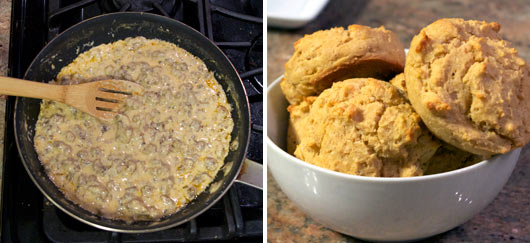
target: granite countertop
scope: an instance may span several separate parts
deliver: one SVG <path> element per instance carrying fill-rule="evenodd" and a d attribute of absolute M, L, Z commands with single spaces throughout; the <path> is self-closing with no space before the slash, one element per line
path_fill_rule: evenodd
<path fill-rule="evenodd" d="M 346 27 L 350 24 L 360 24 L 375 27 L 382 25 L 396 33 L 405 46 L 408 46 L 412 38 L 423 27 L 440 18 L 447 17 L 456 17 L 499 22 L 502 27 L 500 32 L 503 38 L 511 42 L 523 58 L 530 62 L 530 2 L 521 0 L 511 1 L 496 0 L 492 1 L 472 1 L 468 0 L 452 1 L 425 1 L 417 0 L 401 1 L 379 0 L 366 1 L 356 0 L 333 0 L 316 19 L 303 28 L 289 31 L 269 28 L 267 39 L 268 58 L 267 69 L 269 84 L 284 72 L 283 65 L 293 52 L 293 43 L 305 34 L 311 33 L 317 30 L 340 26 Z M 494 242 L 507 241 L 530 242 L 530 187 L 530 144 L 523 149 L 517 165 L 507 184 L 493 202 L 468 222 L 448 232 L 429 238 L 428 242 Z M 323 241 L 340 242 L 357 242 L 358 240 L 335 232 L 325 228 L 308 217 L 289 200 L 276 183 L 273 177 L 269 173 L 267 194 L 268 242 L 319 242 Z"/>
<path fill-rule="evenodd" d="M 11 0 L 0 0 L 0 75 L 7 75 L 8 71 L 8 56 L 10 32 L 11 6 Z M 0 163 L 0 185 L 2 185 L 3 168 L 3 156 L 4 140 L 5 118 L 6 100 L 5 96 L 0 96 L 0 157 L 2 160 Z M 0 199 L 2 194 L 0 190 Z M 0 225 L 1 227 L 1 220 Z"/>
<path fill-rule="evenodd" d="M 11 0 L 0 0 L 0 75 L 7 75 L 8 69 L 8 56 L 10 32 L 11 3 Z M 3 148 L 5 121 L 5 110 L 6 102 L 4 96 L 0 96 L 0 145 L 2 149 L 0 149 L 0 158 L 4 159 L 3 158 Z M 2 178 L 2 167 L 0 164 L 0 182 Z"/>

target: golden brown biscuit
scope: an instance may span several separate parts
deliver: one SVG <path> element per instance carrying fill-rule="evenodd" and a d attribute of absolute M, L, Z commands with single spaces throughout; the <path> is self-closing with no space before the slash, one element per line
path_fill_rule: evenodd
<path fill-rule="evenodd" d="M 311 105 L 317 97 L 313 96 L 311 97 L 307 97 L 298 105 L 290 105 L 287 109 L 290 113 L 288 130 L 287 135 L 287 153 L 293 154 L 295 150 L 297 145 L 300 143 L 301 139 L 304 135 L 305 129 L 304 124 L 309 113 Z"/>
<path fill-rule="evenodd" d="M 425 172 L 426 175 L 433 174 L 441 173 L 451 171 L 469 166 L 482 161 L 488 158 L 490 156 L 484 156 L 472 154 L 461 150 L 457 148 L 446 143 L 442 143 L 442 144 L 433 157 L 429 160 L 427 169 Z"/>
<path fill-rule="evenodd" d="M 427 169 L 424 174 L 434 174 L 446 172 L 462 168 L 476 163 L 485 160 L 488 156 L 475 155 L 465 151 L 463 151 L 441 140 L 436 139 L 441 145 L 438 149 L 434 155 L 427 163 Z M 408 100 L 406 84 L 405 78 L 403 72 L 392 79 L 390 83 L 396 87 L 404 97 Z"/>
<path fill-rule="evenodd" d="M 282 90 L 290 104 L 299 104 L 304 97 L 317 95 L 325 89 L 331 87 L 332 83 L 349 78 L 370 77 L 388 80 L 396 74 L 402 72 L 405 61 L 404 48 L 395 34 L 383 27 L 375 28 L 358 25 L 350 25 L 346 30 L 341 27 L 318 31 L 302 38 L 294 44 L 295 51 L 293 55 L 285 65 L 285 75 L 281 83 Z"/>
<path fill-rule="evenodd" d="M 505 153 L 530 141 L 530 78 L 525 61 L 519 57 L 516 50 L 498 34 L 501 26 L 497 23 L 489 23 L 481 21 L 465 21 L 461 19 L 441 19 L 422 29 L 420 33 L 413 38 L 406 62 L 405 73 L 407 92 L 413 106 L 428 127 L 436 136 L 461 149 L 476 154 L 487 155 Z"/>
<path fill-rule="evenodd" d="M 404 73 L 401 73 L 397 75 L 392 79 L 390 81 L 391 84 L 398 89 L 405 99 L 406 98 L 408 101 L 408 96 L 406 87 L 406 83 Z"/>
<path fill-rule="evenodd" d="M 420 117 L 414 112 L 411 106 L 390 83 L 374 79 L 351 79 L 334 83 L 332 87 L 321 93 L 312 104 L 309 114 L 304 124 L 306 131 L 294 153 L 298 158 L 315 165 L 332 170 L 345 173 L 367 176 L 380 176 L 391 177 L 423 175 L 427 162 L 437 150 L 440 144 L 433 140 L 429 131 L 422 125 Z"/>

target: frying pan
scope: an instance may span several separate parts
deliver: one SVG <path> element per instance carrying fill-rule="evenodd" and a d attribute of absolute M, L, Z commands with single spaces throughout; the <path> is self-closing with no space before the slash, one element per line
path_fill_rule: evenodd
<path fill-rule="evenodd" d="M 129 224 L 123 221 L 103 218 L 84 209 L 67 199 L 48 177 L 40 162 L 34 147 L 34 141 L 35 127 L 40 109 L 41 100 L 35 99 L 18 97 L 15 104 L 15 138 L 22 161 L 29 175 L 36 185 L 47 198 L 59 208 L 71 216 L 85 223 L 101 229 L 127 233 L 136 233 L 151 232 L 166 229 L 183 223 L 195 217 L 207 209 L 223 196 L 230 187 L 238 175 L 244 162 L 250 134 L 250 115 L 247 97 L 241 79 L 228 59 L 212 42 L 193 29 L 175 20 L 153 14 L 128 12 L 102 15 L 82 22 L 68 29 L 47 44 L 30 65 L 25 75 L 25 79 L 43 82 L 48 82 L 55 79 L 61 68 L 70 63 L 81 53 L 88 50 L 92 47 L 130 37 L 143 36 L 147 38 L 154 38 L 170 42 L 188 51 L 202 60 L 220 83 L 232 108 L 231 114 L 234 121 L 234 127 L 231 134 L 233 143 L 238 144 L 237 148 L 229 151 L 224 164 L 208 188 L 186 206 L 176 213 L 165 217 L 158 221 L 140 221 Z M 261 171 L 255 171 L 255 166 L 250 166 L 245 170 L 260 176 L 255 182 L 261 183 Z"/>

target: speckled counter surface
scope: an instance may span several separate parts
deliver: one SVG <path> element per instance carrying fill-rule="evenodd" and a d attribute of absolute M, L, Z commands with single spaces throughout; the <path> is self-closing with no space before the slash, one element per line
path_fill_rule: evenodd
<path fill-rule="evenodd" d="M 374 0 L 370 1 L 348 0 L 332 0 L 317 19 L 300 29 L 288 31 L 268 28 L 268 80 L 269 84 L 284 72 L 283 66 L 293 52 L 293 43 L 305 34 L 335 26 L 346 26 L 350 24 L 360 24 L 376 27 L 383 25 L 397 34 L 407 48 L 412 38 L 423 27 L 440 18 L 447 17 L 458 17 L 499 22 L 502 27 L 500 33 L 506 40 L 511 41 L 523 58 L 530 62 L 530 1 L 504 1 L 500 0 L 488 1 L 422 1 L 418 0 L 400 1 Z M 450 231 L 426 240 L 428 242 L 530 242 L 530 144 L 523 149 L 515 170 L 504 188 L 494 201 L 476 216 L 466 223 Z M 268 242 L 357 242 L 358 240 L 329 230 L 309 218 L 288 199 L 269 173 L 267 198 L 268 206 Z"/>
<path fill-rule="evenodd" d="M 8 68 L 8 55 L 10 32 L 10 26 L 11 4 L 11 0 L 0 0 L 0 75 L 6 75 Z M 0 149 L 0 158 L 4 159 L 3 158 L 4 126 L 5 128 L 5 109 L 6 103 L 4 98 L 0 96 Z M 2 168 L 0 165 L 0 181 L 2 176 Z"/>

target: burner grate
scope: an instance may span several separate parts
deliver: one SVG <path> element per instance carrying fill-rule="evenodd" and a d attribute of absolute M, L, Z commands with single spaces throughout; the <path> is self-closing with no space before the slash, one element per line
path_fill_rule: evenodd
<path fill-rule="evenodd" d="M 224 198 L 215 204 L 207 211 L 196 218 L 191 220 L 183 225 L 159 232 L 140 234 L 124 234 L 99 230 L 78 221 L 67 215 L 45 199 L 43 202 L 43 211 L 42 224 L 45 232 L 49 240 L 53 242 L 149 242 L 170 241 L 174 242 L 197 241 L 224 239 L 230 239 L 236 237 L 245 237 L 251 235 L 259 238 L 262 232 L 262 221 L 259 216 L 263 210 L 253 210 L 263 205 L 257 201 L 261 198 L 253 198 L 254 193 L 241 197 L 247 189 L 236 184 Z"/>
<path fill-rule="evenodd" d="M 125 11 L 137 11 L 146 12 L 156 10 L 161 14 L 169 18 L 171 12 L 172 14 L 177 6 L 176 0 L 104 0 L 100 2 L 102 7 L 106 12 Z"/>

